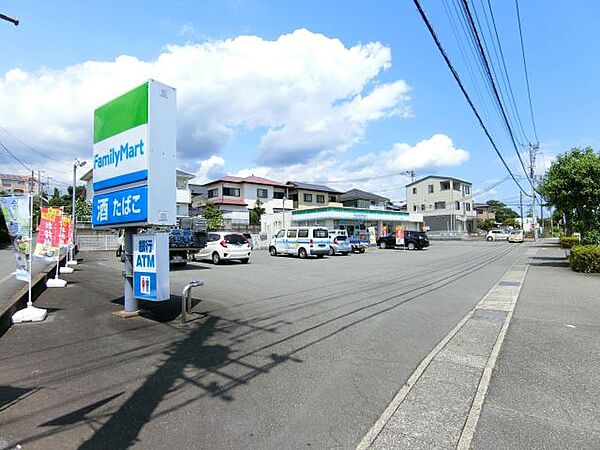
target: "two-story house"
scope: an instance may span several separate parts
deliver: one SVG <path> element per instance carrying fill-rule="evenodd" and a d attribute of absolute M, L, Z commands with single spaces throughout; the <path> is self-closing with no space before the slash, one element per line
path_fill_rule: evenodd
<path fill-rule="evenodd" d="M 408 211 L 422 214 L 425 226 L 431 231 L 445 231 L 458 233 L 475 232 L 477 228 L 476 215 L 473 205 L 473 198 L 472 183 L 452 177 L 428 176 L 406 185 L 406 194 Z"/>
<path fill-rule="evenodd" d="M 294 209 L 305 209 L 326 206 L 343 206 L 339 198 L 342 192 L 338 191 L 327 186 L 293 181 L 288 181 L 287 183 L 289 196 L 292 200 Z"/>
<path fill-rule="evenodd" d="M 18 195 L 26 193 L 30 191 L 32 184 L 32 176 L 26 176 L 10 174 L 0 174 L 0 192 L 4 192 L 7 194 L 16 194 Z M 38 183 L 36 179 L 33 179 L 34 190 L 36 190 Z"/>
<path fill-rule="evenodd" d="M 339 196 L 339 200 L 343 205 L 345 207 L 349 207 L 380 210 L 391 209 L 392 205 L 389 198 L 384 197 L 357 189 L 352 189 Z"/>
<path fill-rule="evenodd" d="M 252 175 L 247 177 L 226 176 L 203 185 L 207 190 L 206 200 L 218 206 L 223 213 L 223 217 L 235 224 L 249 224 L 249 212 L 259 199 L 267 215 L 283 213 L 293 210 L 293 203 L 287 195 L 288 186 L 280 182 Z"/>

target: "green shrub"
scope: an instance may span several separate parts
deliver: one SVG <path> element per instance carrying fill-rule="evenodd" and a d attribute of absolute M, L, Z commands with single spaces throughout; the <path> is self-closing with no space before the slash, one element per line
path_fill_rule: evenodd
<path fill-rule="evenodd" d="M 571 248 L 569 259 L 570 264 L 572 269 L 575 271 L 587 273 L 600 273 L 600 245 L 576 245 Z"/>
<path fill-rule="evenodd" d="M 564 236 L 560 238 L 560 246 L 563 248 L 571 248 L 574 246 L 579 244 L 579 239 L 576 237 L 572 237 Z"/>
<path fill-rule="evenodd" d="M 582 244 L 589 245 L 599 245 L 600 243 L 600 230 L 587 230 L 582 239 Z"/>

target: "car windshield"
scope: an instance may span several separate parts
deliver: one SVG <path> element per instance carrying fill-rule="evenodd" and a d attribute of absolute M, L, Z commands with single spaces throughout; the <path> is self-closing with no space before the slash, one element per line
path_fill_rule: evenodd
<path fill-rule="evenodd" d="M 316 238 L 326 238 L 330 235 L 328 235 L 328 231 L 325 229 L 314 229 L 313 232 L 313 237 Z"/>
<path fill-rule="evenodd" d="M 228 244 L 240 245 L 248 243 L 245 237 L 239 234 L 231 234 L 226 236 L 225 235 L 225 239 Z"/>

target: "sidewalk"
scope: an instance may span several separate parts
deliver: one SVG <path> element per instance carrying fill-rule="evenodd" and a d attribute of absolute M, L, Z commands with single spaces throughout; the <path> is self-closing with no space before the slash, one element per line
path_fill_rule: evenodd
<path fill-rule="evenodd" d="M 475 448 L 488 449 L 526 448 L 599 448 L 600 438 L 600 276 L 576 273 L 569 268 L 564 258 L 564 250 L 549 246 L 541 246 L 530 267 L 488 391 L 473 443 Z"/>
<path fill-rule="evenodd" d="M 600 276 L 575 273 L 569 268 L 564 251 L 550 241 L 531 246 L 524 258 L 507 271 L 501 279 L 423 361 L 398 392 L 381 416 L 358 445 L 357 449 L 385 449 L 474 448 L 478 449 L 597 448 L 600 441 L 600 298 Z"/>

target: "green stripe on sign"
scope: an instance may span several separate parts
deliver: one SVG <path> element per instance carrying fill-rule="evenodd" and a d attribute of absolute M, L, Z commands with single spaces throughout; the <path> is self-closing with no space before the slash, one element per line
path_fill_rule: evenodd
<path fill-rule="evenodd" d="M 96 143 L 127 130 L 148 122 L 148 83 L 145 83 L 140 86 L 126 93 L 95 110 L 94 117 L 94 143 Z"/>

